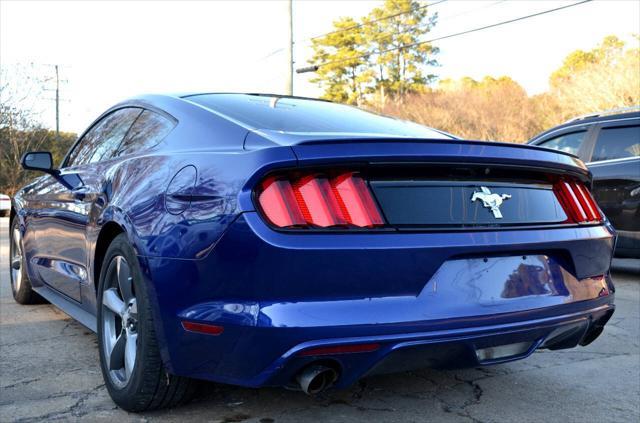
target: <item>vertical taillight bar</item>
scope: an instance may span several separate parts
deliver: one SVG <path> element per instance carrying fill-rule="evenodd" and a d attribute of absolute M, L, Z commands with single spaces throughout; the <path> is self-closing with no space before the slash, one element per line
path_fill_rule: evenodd
<path fill-rule="evenodd" d="M 587 216 L 579 202 L 577 197 L 573 189 L 573 186 L 566 181 L 561 181 L 562 188 L 567 196 L 574 215 L 574 219 L 578 222 L 583 222 L 587 221 Z"/>
<path fill-rule="evenodd" d="M 598 221 L 602 219 L 602 217 L 596 204 L 591 194 L 583 184 L 579 183 L 575 183 L 582 205 L 589 218 L 590 221 Z"/>
<path fill-rule="evenodd" d="M 261 192 L 258 198 L 261 207 L 265 212 L 269 220 L 275 225 L 279 227 L 284 227 L 301 226 L 307 224 L 298 205 L 292 188 L 290 182 L 287 180 L 270 177 L 263 182 Z"/>
<path fill-rule="evenodd" d="M 597 222 L 602 220 L 602 216 L 592 196 L 585 186 L 581 182 L 570 180 L 560 179 L 554 185 L 554 190 L 560 202 L 568 217 L 570 222 L 577 223 L 584 223 Z"/>
<path fill-rule="evenodd" d="M 373 197 L 365 181 L 359 175 L 349 172 L 338 176 L 331 181 L 332 186 L 336 197 L 341 205 L 348 215 L 347 219 L 353 225 L 360 227 L 369 227 L 382 226 L 384 222 Z"/>
<path fill-rule="evenodd" d="M 312 225 L 320 227 L 328 227 L 333 226 L 346 225 L 346 221 L 326 177 L 311 175 L 301 178 L 294 182 L 293 188 L 297 202 L 300 207 L 307 222 Z"/>

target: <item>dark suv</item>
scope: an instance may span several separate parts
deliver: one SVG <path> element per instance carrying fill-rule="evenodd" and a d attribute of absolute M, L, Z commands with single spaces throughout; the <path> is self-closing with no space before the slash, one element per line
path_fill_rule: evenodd
<path fill-rule="evenodd" d="M 577 156 L 586 163 L 593 174 L 593 193 L 598 203 L 618 232 L 618 241 L 616 249 L 616 256 L 640 258 L 640 111 L 622 113 L 611 111 L 580 117 L 541 133 L 529 141 L 530 144 L 546 147 L 571 153 Z"/>

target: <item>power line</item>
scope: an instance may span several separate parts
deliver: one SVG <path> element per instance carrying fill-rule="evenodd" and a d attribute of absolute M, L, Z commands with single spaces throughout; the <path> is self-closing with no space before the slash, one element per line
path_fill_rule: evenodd
<path fill-rule="evenodd" d="M 424 44 L 468 34 L 508 24 L 543 15 L 565 9 L 583 4 L 593 0 L 584 0 L 578 2 L 563 6 L 508 20 L 476 28 L 446 35 L 427 40 L 391 48 L 379 51 L 364 54 L 349 58 L 326 62 L 297 69 L 296 72 L 301 73 L 317 71 L 319 67 L 367 57 L 374 55 L 383 54 L 392 51 L 415 47 Z"/>
<path fill-rule="evenodd" d="M 267 59 L 285 50 L 285 48 L 283 47 L 274 50 L 268 54 L 255 61 L 258 62 L 259 62 Z"/>
<path fill-rule="evenodd" d="M 299 41 L 306 41 L 313 40 L 334 34 L 353 30 L 364 26 L 371 25 L 378 22 L 389 19 L 406 14 L 443 3 L 448 0 L 439 0 L 432 3 L 427 4 L 407 10 L 393 14 L 384 16 L 380 18 L 369 21 L 364 22 L 345 28 L 337 30 L 331 31 L 327 33 L 311 37 L 305 38 Z"/>
<path fill-rule="evenodd" d="M 326 36 L 331 34 L 343 32 L 352 30 L 358 28 L 362 26 L 369 25 L 377 22 L 395 17 L 415 11 L 422 9 L 429 6 L 433 6 L 448 1 L 446 0 L 439 0 L 439 1 L 401 12 L 392 15 L 388 15 L 375 20 L 355 25 L 351 27 L 333 31 L 324 34 L 311 37 L 304 38 L 294 42 L 295 45 L 302 42 L 309 41 Z M 282 47 L 276 49 L 272 51 L 266 55 L 256 60 L 256 63 L 263 61 L 273 56 L 286 50 L 286 48 Z M 499 1 L 495 3 L 499 3 Z M 507 0 L 500 0 L 505 1 Z"/>
<path fill-rule="evenodd" d="M 498 0 L 494 2 L 480 7 L 465 10 L 456 14 L 448 15 L 444 15 L 444 21 L 447 22 L 454 20 L 458 17 L 472 13 L 480 10 L 489 8 L 502 3 L 506 2 L 508 0 Z M 311 72 L 317 70 L 314 66 L 308 66 L 303 68 L 296 70 L 296 73 L 300 73 Z M 385 38 L 389 36 L 389 34 L 384 33 L 380 33 L 368 41 L 375 42 Z M 284 50 L 284 48 L 279 48 L 281 49 L 276 50 L 264 58 L 259 60 L 263 60 L 268 57 L 274 54 Z M 436 4 L 435 2 L 430 5 Z M 351 59 L 345 59 L 346 61 Z"/>
<path fill-rule="evenodd" d="M 492 3 L 476 8 L 469 9 L 456 14 L 443 16 L 444 20 L 448 21 L 461 16 L 484 9 L 492 7 L 498 4 L 506 2 L 508 0 L 499 0 Z M 418 10 L 425 7 L 433 6 L 448 0 L 441 0 L 436 2 L 421 6 L 417 8 L 402 12 L 397 14 L 386 16 L 375 21 L 368 22 L 365 24 L 370 24 L 382 20 L 387 19 L 411 12 L 411 11 Z M 347 31 L 356 28 L 357 26 L 339 30 L 316 36 L 304 38 L 293 43 L 296 44 L 306 41 L 308 41 L 338 32 Z M 270 58 L 275 55 L 285 51 L 286 47 L 283 47 L 272 50 L 271 52 L 255 61 L 257 63 Z M 375 37 L 374 41 L 381 38 L 383 37 Z"/>
<path fill-rule="evenodd" d="M 343 32 L 348 31 L 364 26 L 395 17 L 425 8 L 427 7 L 436 5 L 448 1 L 446 0 L 439 0 L 432 3 L 427 4 L 422 6 L 401 12 L 395 14 L 384 16 L 375 20 L 366 22 L 342 29 L 329 32 L 324 34 L 311 37 L 304 38 L 294 42 L 295 44 L 320 38 L 331 34 Z M 256 60 L 256 63 L 263 61 L 273 56 L 286 50 L 287 48 L 281 47 Z M 499 3 L 507 0 L 502 0 L 495 3 Z"/>
<path fill-rule="evenodd" d="M 476 8 L 466 10 L 462 12 L 447 16 L 443 17 L 444 22 L 448 22 L 454 20 L 458 17 L 463 16 L 476 11 L 487 8 L 492 7 L 498 4 L 503 3 L 508 0 L 499 0 L 492 3 Z M 371 42 L 375 42 L 385 38 L 389 37 L 389 33 L 378 33 L 376 36 L 367 41 Z M 440 23 L 440 18 L 439 21 Z M 349 59 L 344 59 L 347 60 Z"/>

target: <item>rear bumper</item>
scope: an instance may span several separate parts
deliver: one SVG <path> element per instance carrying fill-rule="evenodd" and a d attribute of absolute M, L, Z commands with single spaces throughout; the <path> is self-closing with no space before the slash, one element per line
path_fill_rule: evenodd
<path fill-rule="evenodd" d="M 450 369 L 502 363 L 526 358 L 537 349 L 563 349 L 591 343 L 598 335 L 615 310 L 613 304 L 607 303 L 584 311 L 547 318 L 527 320 L 513 323 L 424 332 L 401 333 L 397 334 L 314 340 L 297 345 L 289 350 L 252 379 L 243 381 L 228 379 L 224 382 L 255 387 L 264 386 L 285 386 L 291 383 L 299 372 L 310 364 L 320 362 L 335 368 L 339 375 L 336 388 L 348 387 L 365 375 L 390 373 L 428 368 L 439 368 Z M 380 345 L 376 351 L 369 352 L 307 356 L 302 353 L 306 350 L 343 345 Z M 517 346 L 513 351 L 501 353 L 494 347 Z M 487 353 L 492 348 L 498 355 L 487 358 Z M 207 378 L 205 374 L 198 376 Z"/>
<path fill-rule="evenodd" d="M 536 230 L 448 233 L 313 234 L 306 235 L 279 233 L 268 228 L 255 213 L 245 213 L 231 226 L 208 256 L 197 261 L 141 257 L 141 263 L 156 301 L 154 305 L 163 358 L 172 373 L 245 386 L 287 385 L 298 370 L 315 360 L 330 361 L 342 373 L 337 386 L 348 385 L 367 373 L 400 370 L 409 362 L 409 368 L 430 367 L 460 367 L 495 363 L 476 351 L 500 345 L 522 344 L 517 353 L 500 357 L 498 362 L 522 358 L 540 347 L 568 348 L 590 339 L 613 311 L 613 285 L 607 276 L 613 247 L 613 230 L 605 226 Z M 298 355 L 309 348 L 371 342 L 380 345 L 375 351 L 318 357 Z M 184 331 L 180 322 L 184 320 L 223 326 L 225 331 L 217 337 Z"/>
<path fill-rule="evenodd" d="M 364 376 L 428 368 L 461 368 L 502 363 L 525 358 L 538 349 L 564 349 L 588 344 L 597 338 L 614 311 L 613 294 L 603 299 L 584 302 L 577 307 L 561 306 L 553 310 L 538 310 L 527 315 L 506 315 L 446 322 L 425 322 L 387 326 L 383 328 L 356 327 L 300 329 L 296 328 L 225 327 L 225 333 L 216 337 L 184 332 L 181 341 L 190 352 L 185 355 L 186 362 L 174 362 L 180 375 L 249 387 L 278 386 L 290 386 L 299 372 L 313 363 L 321 363 L 336 369 L 339 376 L 335 388 L 348 387 Z M 307 351 L 347 345 L 376 345 L 375 351 L 339 354 L 335 353 L 307 355 Z M 487 357 L 479 355 L 491 348 L 514 345 L 524 346 L 514 351 Z M 577 310 L 582 310 L 548 317 L 534 318 L 541 315 Z M 198 367 L 185 368 L 185 364 L 191 365 L 195 362 L 199 363 Z M 443 326 L 458 327 L 449 329 L 434 329 Z"/>

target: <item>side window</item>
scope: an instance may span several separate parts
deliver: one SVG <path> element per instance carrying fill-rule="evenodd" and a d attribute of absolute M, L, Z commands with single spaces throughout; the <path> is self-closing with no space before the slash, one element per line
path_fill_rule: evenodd
<path fill-rule="evenodd" d="M 111 158 L 131 126 L 142 110 L 138 108 L 123 108 L 115 111 L 106 116 L 90 129 L 75 146 L 67 161 L 66 166 L 74 166 L 97 162 Z"/>
<path fill-rule="evenodd" d="M 587 132 L 585 131 L 580 131 L 561 135 L 546 141 L 537 145 L 544 147 L 558 150 L 576 155 L 577 155 L 580 148 L 586 136 Z"/>
<path fill-rule="evenodd" d="M 618 127 L 602 128 L 599 133 L 594 149 L 591 162 L 640 156 L 640 126 L 627 126 L 625 127 Z"/>
<path fill-rule="evenodd" d="M 118 152 L 118 155 L 130 154 L 135 152 L 148 150 L 154 147 L 164 139 L 175 126 L 174 122 L 156 113 L 145 109 L 135 122 L 126 136 Z"/>

